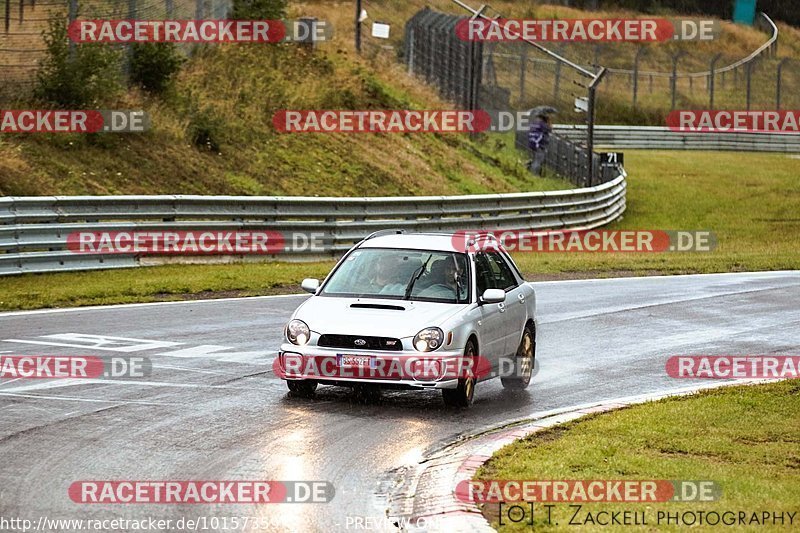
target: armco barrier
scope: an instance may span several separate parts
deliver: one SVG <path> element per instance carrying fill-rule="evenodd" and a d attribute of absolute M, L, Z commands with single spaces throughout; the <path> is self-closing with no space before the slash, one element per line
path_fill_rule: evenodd
<path fill-rule="evenodd" d="M 193 196 L 0 197 L 0 275 L 39 272 L 68 271 L 131 267 L 152 262 L 153 257 L 139 257 L 133 254 L 76 253 L 67 249 L 67 236 L 74 232 L 235 230 L 316 233 L 325 244 L 323 253 L 289 247 L 280 254 L 257 257 L 299 260 L 339 256 L 366 235 L 379 229 L 396 228 L 412 231 L 447 232 L 468 229 L 558 229 L 599 227 L 620 218 L 625 209 L 626 180 L 623 175 L 596 187 L 556 191 L 459 196 L 345 198 Z M 211 261 L 213 257 L 203 256 L 192 260 Z"/>
<path fill-rule="evenodd" d="M 594 145 L 625 149 L 683 150 L 734 151 L 789 152 L 800 152 L 800 134 L 734 133 L 696 133 L 676 132 L 665 127 L 596 125 L 594 131 Z M 574 141 L 583 141 L 586 136 L 586 127 L 581 125 L 554 125 L 554 131 L 561 136 Z"/>

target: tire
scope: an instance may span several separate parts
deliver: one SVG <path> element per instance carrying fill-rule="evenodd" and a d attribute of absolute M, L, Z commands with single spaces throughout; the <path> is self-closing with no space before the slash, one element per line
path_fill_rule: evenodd
<path fill-rule="evenodd" d="M 291 395 L 299 397 L 309 397 L 313 395 L 318 385 L 316 381 L 310 380 L 287 380 L 287 385 Z"/>
<path fill-rule="evenodd" d="M 533 371 L 535 362 L 535 333 L 530 325 L 526 325 L 523 334 L 520 344 L 516 352 L 514 370 L 513 375 L 509 377 L 501 377 L 501 382 L 504 388 L 512 390 L 523 390 L 529 386 Z"/>
<path fill-rule="evenodd" d="M 459 379 L 457 388 L 451 389 L 442 389 L 442 397 L 445 404 L 449 407 L 456 407 L 463 408 L 468 407 L 473 403 L 476 380 L 474 376 Z M 465 358 L 474 358 L 476 354 L 475 346 L 472 340 L 467 342 L 464 352 Z"/>

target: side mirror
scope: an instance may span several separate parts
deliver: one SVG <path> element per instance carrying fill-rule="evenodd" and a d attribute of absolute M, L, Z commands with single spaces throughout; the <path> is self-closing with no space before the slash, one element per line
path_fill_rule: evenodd
<path fill-rule="evenodd" d="M 482 295 L 480 299 L 480 304 L 491 304 L 504 302 L 506 298 L 506 292 L 500 289 L 486 289 Z"/>
<path fill-rule="evenodd" d="M 320 285 L 320 281 L 317 279 L 311 278 L 307 278 L 302 281 L 301 286 L 303 290 L 312 294 L 316 294 L 317 291 Z"/>

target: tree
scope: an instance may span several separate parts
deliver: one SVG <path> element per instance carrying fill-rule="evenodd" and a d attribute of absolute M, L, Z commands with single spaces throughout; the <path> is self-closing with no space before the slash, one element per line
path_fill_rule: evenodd
<path fill-rule="evenodd" d="M 60 107 L 76 109 L 95 106 L 111 97 L 121 89 L 120 62 L 121 55 L 118 50 L 105 44 L 76 44 L 70 45 L 65 20 L 57 19 L 50 22 L 49 28 L 44 34 L 46 54 L 37 73 L 37 80 L 35 95 L 42 100 Z"/>
<path fill-rule="evenodd" d="M 287 0 L 234 0 L 233 7 L 229 18 L 240 20 L 276 20 L 285 17 L 286 11 Z"/>

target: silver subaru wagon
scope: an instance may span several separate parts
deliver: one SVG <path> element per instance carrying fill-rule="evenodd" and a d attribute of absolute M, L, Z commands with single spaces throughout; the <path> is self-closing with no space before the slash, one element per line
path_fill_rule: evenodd
<path fill-rule="evenodd" d="M 377 391 L 383 388 L 418 389 L 441 389 L 445 405 L 465 407 L 472 403 L 477 382 L 499 376 L 505 388 L 522 389 L 529 385 L 534 365 L 536 340 L 535 295 L 532 286 L 524 281 L 516 265 L 499 243 L 489 238 L 490 246 L 480 245 L 461 234 L 404 233 L 399 230 L 379 231 L 362 240 L 346 253 L 323 282 L 305 278 L 301 287 L 313 295 L 300 305 L 287 324 L 276 364 L 277 374 L 286 381 L 292 395 L 311 396 L 319 385 L 351 386 L 359 390 Z"/>

